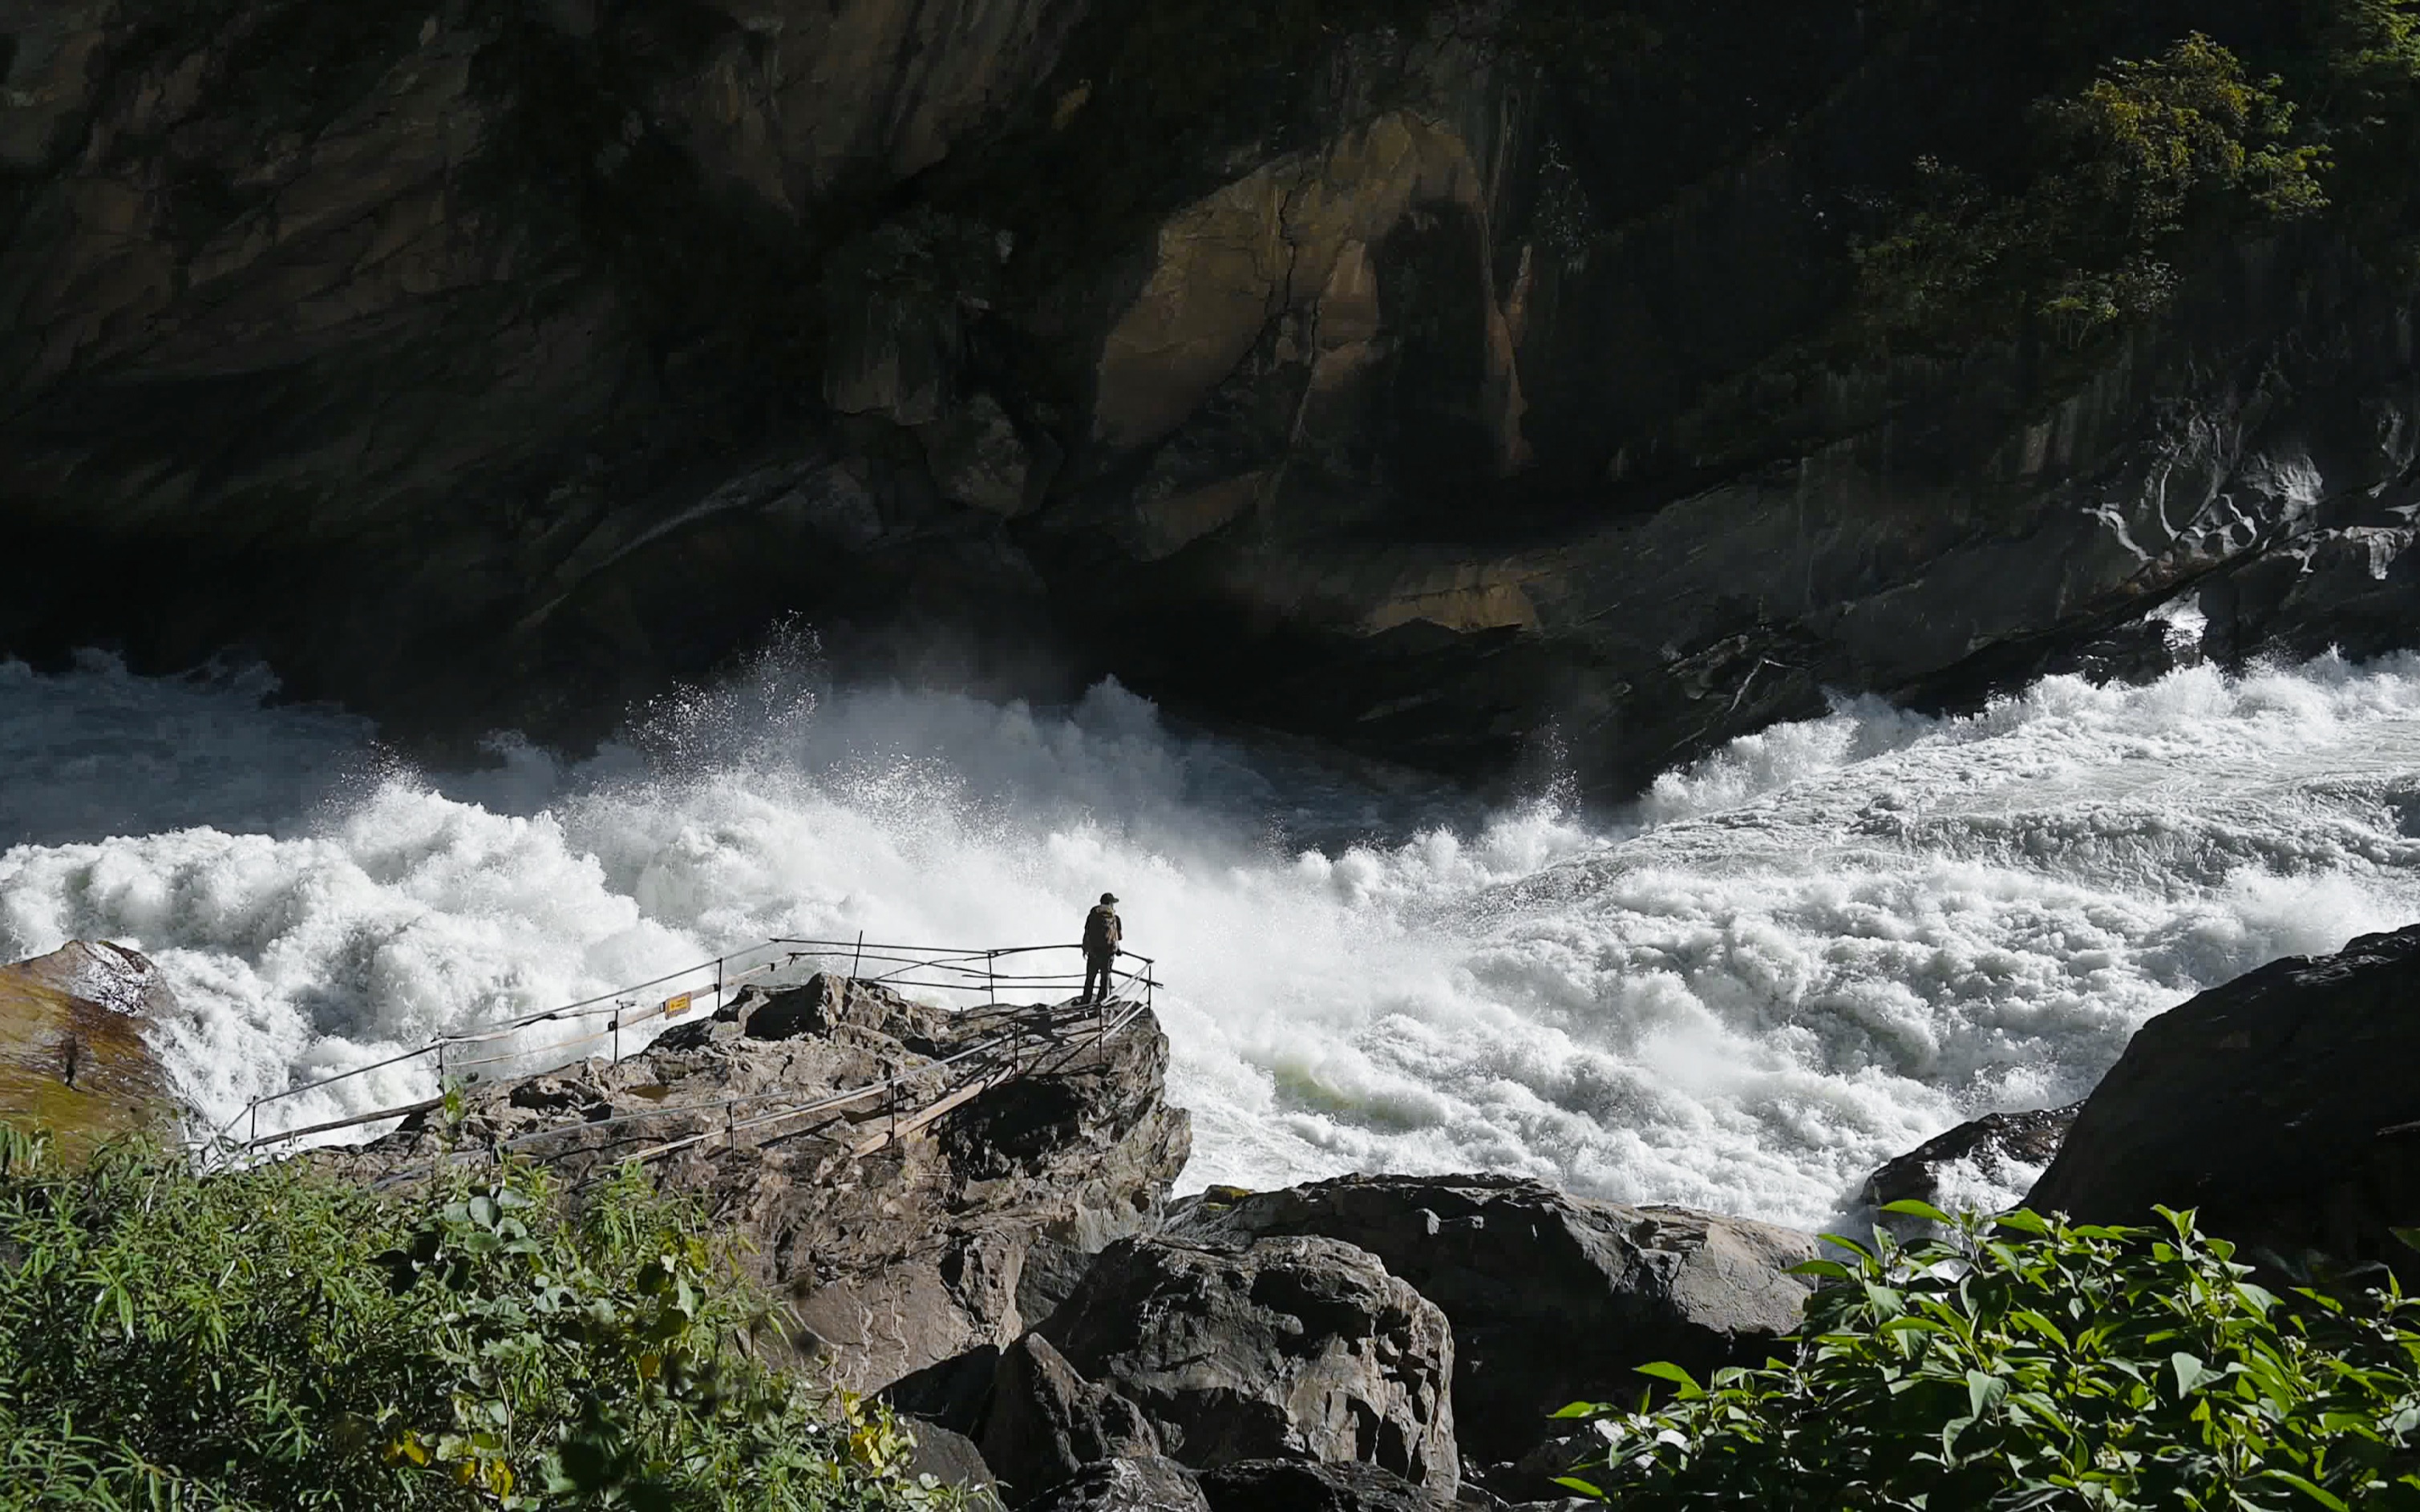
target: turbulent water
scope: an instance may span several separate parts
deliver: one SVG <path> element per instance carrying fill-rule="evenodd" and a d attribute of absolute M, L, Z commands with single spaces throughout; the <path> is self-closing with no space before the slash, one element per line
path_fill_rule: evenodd
<path fill-rule="evenodd" d="M 1620 1199 L 1672 1201 L 1808 1226 L 1830 1218 L 1869 1167 L 1974 1112 L 2066 1102 L 2086 1091 L 2147 1015 L 2281 954 L 2321 950 L 2420 914 L 2420 662 L 2317 662 L 2231 678 L 2199 668 L 2136 689 L 2051 679 L 1971 718 L 1924 718 L 1865 701 L 1745 740 L 1663 779 L 1629 811 L 1584 817 L 1547 797 L 1488 813 L 1442 790 L 1376 783 L 1309 759 L 1183 733 L 1114 684 L 1057 713 L 909 689 L 818 689 L 797 656 L 775 656 L 730 685 L 644 712 L 627 740 L 577 765 L 508 743 L 484 772 L 419 773 L 382 753 L 368 724 L 331 711 L 271 706 L 259 675 L 147 681 L 98 658 L 57 677 L 0 664 L 0 951 L 9 958 L 101 935 L 156 955 L 185 1006 L 160 1043 L 191 1097 L 222 1118 L 255 1095 L 412 1046 L 442 1027 L 603 992 L 771 933 L 982 945 L 1070 938 L 1094 894 L 1119 892 L 1132 947 L 1159 960 L 1177 1100 L 1196 1113 L 1196 1153 L 1186 1182 L 1265 1185 L 1356 1168 L 1513 1170 Z M 405 1069 L 323 1093 L 322 1112 L 426 1093 Z"/>

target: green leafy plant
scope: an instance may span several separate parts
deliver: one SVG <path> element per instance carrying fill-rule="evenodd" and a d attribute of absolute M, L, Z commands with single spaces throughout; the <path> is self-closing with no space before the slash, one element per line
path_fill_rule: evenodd
<path fill-rule="evenodd" d="M 873 1403 L 819 1390 L 762 1362 L 752 1341 L 769 1319 L 694 1211 L 628 1170 L 573 1203 L 537 1168 L 457 1176 L 396 1205 L 296 1164 L 199 1179 L 175 1155 L 120 1145 L 71 1173 L 48 1163 L 38 1142 L 16 1140 L 0 1152 L 0 1507 L 909 1508 L 955 1503 L 958 1494 L 908 1477 L 908 1433 Z"/>
<path fill-rule="evenodd" d="M 2188 231 L 2302 219 L 2327 208 L 2320 183 L 2329 150 L 2295 135 L 2296 110 L 2273 78 L 2254 78 L 2230 50 L 2195 32 L 2153 60 L 2114 60 L 2079 94 L 2038 102 L 2031 115 L 2034 169 L 2023 189 L 2004 193 L 1932 158 L 1917 161 L 1915 187 L 1890 216 L 1887 227 L 1856 247 L 1861 318 L 1868 330 L 1885 335 L 2012 331 L 2032 322 L 2071 347 L 2105 328 L 2164 309 L 2178 279 L 2170 262 Z"/>
<path fill-rule="evenodd" d="M 1870 1248 L 1837 1239 L 1850 1258 L 1801 1267 L 1825 1283 L 1811 1298 L 1795 1361 L 1718 1371 L 1705 1383 L 1668 1363 L 1643 1368 L 1670 1391 L 1663 1406 L 1575 1404 L 1564 1416 L 1595 1418 L 1608 1448 L 1564 1483 L 1630 1511 L 1705 1506 L 1824 1509 L 2185 1509 L 2406 1508 L 2420 1504 L 2420 1336 L 2409 1332 L 2412 1305 L 2391 1284 L 2355 1307 L 2304 1288 L 2283 1298 L 2256 1284 L 2226 1241 L 2198 1233 L 2191 1214 L 2163 1211 L 2164 1231 L 2076 1225 L 2026 1212 L 1953 1218 L 1917 1202 L 1885 1210 L 1937 1224 L 1942 1237 L 1906 1244 L 1877 1229 Z"/>

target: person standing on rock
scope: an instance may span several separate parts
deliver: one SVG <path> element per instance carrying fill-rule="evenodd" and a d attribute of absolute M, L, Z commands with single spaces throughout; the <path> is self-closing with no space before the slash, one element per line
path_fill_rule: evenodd
<path fill-rule="evenodd" d="M 1107 891 L 1086 916 L 1081 943 L 1086 964 L 1084 987 L 1078 1003 L 1106 1002 L 1110 994 L 1113 968 L 1122 939 L 1122 924 L 1115 907 L 1119 899 Z M 1098 996 L 1094 988 L 1098 980 Z"/>

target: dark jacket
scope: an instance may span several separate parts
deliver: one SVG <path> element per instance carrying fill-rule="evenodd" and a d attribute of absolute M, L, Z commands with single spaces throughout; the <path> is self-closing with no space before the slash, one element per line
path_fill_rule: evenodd
<path fill-rule="evenodd" d="M 1108 904 L 1099 904 L 1092 908 L 1086 918 L 1082 944 L 1086 955 L 1095 957 L 1113 957 L 1122 940 L 1122 923 L 1114 908 Z"/>

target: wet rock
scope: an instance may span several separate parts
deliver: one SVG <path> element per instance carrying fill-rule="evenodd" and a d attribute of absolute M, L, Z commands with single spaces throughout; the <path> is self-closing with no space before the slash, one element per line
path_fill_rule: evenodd
<path fill-rule="evenodd" d="M 1114 1458 L 1157 1456 L 1161 1447 L 1157 1434 L 1133 1403 L 1107 1388 L 1084 1381 L 1046 1339 L 1031 1333 L 1001 1351 L 980 1441 L 986 1459 L 1020 1500 L 1046 1491 L 1069 1479 L 1087 1464 Z"/>
<path fill-rule="evenodd" d="M 184 1115 L 164 1071 L 144 1038 L 151 1022 L 174 1010 L 174 1001 L 153 963 L 135 951 L 113 944 L 77 941 L 43 956 L 0 967 L 0 1122 L 50 1129 L 61 1155 L 76 1159 L 110 1138 L 132 1134 L 174 1142 Z"/>
<path fill-rule="evenodd" d="M 1669 1359 L 1701 1374 L 1723 1363 L 1760 1363 L 1775 1339 L 1796 1326 L 1808 1284 L 1786 1271 L 1815 1254 L 1813 1236 L 1767 1225 L 1669 1208 L 1637 1208 L 1576 1198 L 1521 1178 L 1476 1175 L 1450 1177 L 1358 1176 L 1190 1207 L 1171 1220 L 1171 1236 L 1213 1241 L 1282 1235 L 1320 1235 L 1367 1250 L 1444 1311 L 1453 1332 L 1453 1409 L 1459 1442 L 1471 1460 L 1489 1463 L 1516 1459 L 1544 1438 L 1549 1414 L 1574 1400 L 1600 1400 L 1637 1389 L 1637 1365 Z"/>
<path fill-rule="evenodd" d="M 1135 1403 L 1157 1429 L 1169 1456 L 1196 1468 L 1268 1458 L 1368 1461 L 1450 1495 L 1459 1481 L 1452 1405 L 1453 1343 L 1442 1313 L 1371 1255 L 1332 1239 L 1284 1238 L 1207 1242 L 1156 1238 L 1122 1241 L 1107 1249 L 1043 1331 L 1078 1371 Z"/>
<path fill-rule="evenodd" d="M 1940 1205 L 1944 1169 L 1962 1161 L 1983 1179 L 2004 1188 L 2027 1189 L 2052 1161 L 2084 1104 L 2079 1103 L 2059 1108 L 1992 1113 L 1957 1126 L 1878 1167 L 1859 1189 L 1858 1203 L 1875 1209 L 1896 1201 L 1916 1200 Z"/>
<path fill-rule="evenodd" d="M 1018 1512 L 1209 1512 L 1209 1507 L 1192 1475 L 1176 1462 L 1156 1455 L 1101 1460 L 1082 1468 L 1076 1475 L 1036 1500 L 1022 1504 Z"/>
<path fill-rule="evenodd" d="M 2385 1262 L 2408 1277 L 2420 1273 L 2420 1259 L 2389 1230 L 2420 1222 L 2420 1103 L 2411 1073 L 2420 1056 L 2420 926 L 2357 938 L 2334 956 L 2283 959 L 2206 992 L 2146 1023 L 2085 1103 L 2056 1157 L 2027 1196 L 2027 1206 L 2091 1222 L 2157 1225 L 2153 1205 L 2197 1209 L 2205 1229 L 2288 1259 L 2316 1253 L 2339 1267 Z"/>
<path fill-rule="evenodd" d="M 1212 1512 L 1446 1512 L 1459 1504 L 1452 1497 L 1418 1486 L 1388 1471 L 1370 1464 L 1267 1459 L 1228 1463 L 1202 1473 L 1198 1479 Z"/>
<path fill-rule="evenodd" d="M 409 1118 L 396 1134 L 358 1149 L 314 1156 L 373 1183 L 421 1180 L 442 1147 L 450 1161 L 508 1152 L 551 1162 L 576 1182 L 639 1156 L 661 1186 L 694 1194 L 750 1243 L 750 1264 L 790 1305 L 799 1324 L 790 1345 L 836 1384 L 870 1392 L 1026 1333 L 1019 1284 L 1028 1253 L 1047 1243 L 1055 1267 L 1153 1226 L 1189 1149 L 1189 1119 L 1165 1102 L 1168 1041 L 1148 1013 L 1102 1044 L 1092 1023 L 1058 1023 L 1041 1010 L 975 1011 L 953 1017 L 868 983 L 819 977 L 778 984 L 749 999 L 740 1024 L 679 1026 L 630 1058 L 471 1088 L 458 1127 L 432 1112 Z M 1004 1065 L 1000 1057 L 939 1064 L 1022 1018 L 1019 1078 L 979 1089 L 963 1079 Z M 780 1111 L 896 1077 L 902 1089 L 790 1119 Z M 924 1122 L 915 1116 L 954 1088 L 976 1093 Z M 954 1431 L 970 1431 L 974 1408 L 934 1413 Z M 1013 1131 L 1011 1148 L 992 1149 L 986 1131 Z M 985 1381 L 957 1381 L 962 1396 L 979 1401 Z"/>

